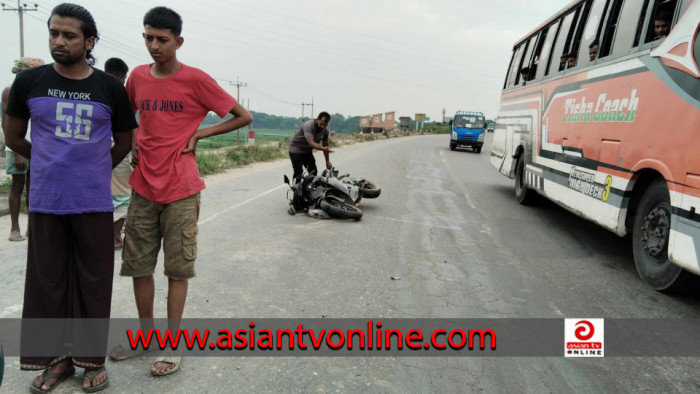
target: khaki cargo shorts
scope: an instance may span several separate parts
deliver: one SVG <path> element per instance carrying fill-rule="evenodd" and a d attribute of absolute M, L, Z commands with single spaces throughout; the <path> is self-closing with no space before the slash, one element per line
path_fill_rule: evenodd
<path fill-rule="evenodd" d="M 200 210 L 200 192 L 188 197 L 168 204 L 158 204 L 150 201 L 134 192 L 131 197 L 125 223 L 125 234 L 120 275 L 132 277 L 146 277 L 154 273 L 162 239 L 164 254 L 164 273 L 169 279 L 180 280 L 188 279 L 195 276 L 194 264 L 197 256 L 197 238 L 198 228 L 197 224 Z"/>

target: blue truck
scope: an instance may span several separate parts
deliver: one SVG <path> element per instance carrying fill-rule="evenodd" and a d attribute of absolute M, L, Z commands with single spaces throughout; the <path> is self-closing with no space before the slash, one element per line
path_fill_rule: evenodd
<path fill-rule="evenodd" d="M 453 119 L 450 123 L 451 129 L 450 149 L 454 151 L 459 147 L 470 147 L 479 154 L 482 149 L 487 125 L 485 119 L 484 114 L 480 112 L 457 111 Z"/>

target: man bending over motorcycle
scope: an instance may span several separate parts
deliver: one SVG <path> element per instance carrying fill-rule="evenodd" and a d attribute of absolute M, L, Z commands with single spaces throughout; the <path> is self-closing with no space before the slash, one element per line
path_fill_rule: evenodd
<path fill-rule="evenodd" d="M 295 134 L 290 143 L 289 148 L 289 154 L 292 164 L 294 173 L 292 177 L 298 181 L 302 176 L 304 166 L 309 173 L 317 172 L 316 162 L 313 153 L 313 148 L 324 152 L 327 169 L 333 168 L 328 156 L 332 151 L 329 147 L 329 137 L 330 133 L 327 127 L 332 117 L 326 112 L 321 112 L 316 119 L 303 122 L 300 128 Z"/>

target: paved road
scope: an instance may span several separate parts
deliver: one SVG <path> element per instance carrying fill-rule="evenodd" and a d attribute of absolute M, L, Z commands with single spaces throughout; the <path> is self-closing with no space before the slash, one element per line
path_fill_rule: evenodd
<path fill-rule="evenodd" d="M 449 150 L 446 135 L 394 139 L 351 146 L 332 154 L 332 161 L 342 170 L 374 180 L 382 186 L 382 196 L 376 200 L 363 200 L 364 217 L 361 222 L 321 221 L 303 215 L 287 216 L 282 174 L 290 171 L 288 162 L 269 163 L 207 179 L 208 189 L 204 192 L 199 241 L 198 277 L 191 282 L 186 317 L 287 318 L 337 317 L 369 318 L 406 317 L 697 317 L 700 313 L 698 294 L 671 297 L 647 289 L 637 277 L 626 240 L 621 239 L 551 204 L 525 208 L 514 203 L 512 182 L 488 166 L 490 136 L 483 154 Z M 696 392 L 700 387 L 696 359 L 611 358 L 591 360 L 571 360 L 560 358 L 459 359 L 449 358 L 186 358 L 181 371 L 169 378 L 153 379 L 148 372 L 151 359 L 139 358 L 109 366 L 113 392 L 230 392 L 255 391 L 330 392 L 340 391 L 407 392 Z M 0 242 L 0 317 L 20 316 L 25 245 Z M 115 277 L 114 317 L 135 317 L 129 279 Z M 33 375 L 16 371 L 17 359 L 9 359 L 2 390 L 23 391 Z M 166 281 L 159 273 L 156 284 L 157 314 L 164 317 Z M 77 378 L 56 392 L 78 390 Z M 8 218 L 1 218 L 0 231 L 7 232 Z"/>

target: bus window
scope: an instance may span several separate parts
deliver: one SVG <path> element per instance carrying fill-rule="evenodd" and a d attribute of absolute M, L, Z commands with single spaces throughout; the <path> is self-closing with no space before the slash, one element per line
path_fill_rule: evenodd
<path fill-rule="evenodd" d="M 582 33 L 579 45 L 579 65 L 586 65 L 590 62 L 594 61 L 597 57 L 599 46 L 598 35 L 602 25 L 601 21 L 603 16 L 607 0 L 595 0 L 591 8 L 588 19 L 585 26 L 579 26 Z"/>
<path fill-rule="evenodd" d="M 559 22 L 555 22 L 555 23 L 546 28 L 540 36 L 540 42 L 538 50 L 539 54 L 536 53 L 534 62 L 533 63 L 536 68 L 535 77 L 538 80 L 544 77 L 546 69 L 544 66 L 549 63 L 550 56 L 552 47 L 559 24 Z"/>
<path fill-rule="evenodd" d="M 517 84 L 519 80 L 519 76 L 520 66 L 524 49 L 525 49 L 525 44 L 522 44 L 515 50 L 513 59 L 511 63 L 511 68 L 509 72 L 509 77 L 508 81 L 507 88 L 510 88 Z"/>
<path fill-rule="evenodd" d="M 675 11 L 677 4 L 677 0 L 656 0 L 653 8 L 652 16 L 649 21 L 645 43 L 663 39 L 668 35 L 671 29 Z"/>
<path fill-rule="evenodd" d="M 588 1 L 576 11 L 577 18 L 577 22 L 574 23 L 569 33 L 570 39 L 566 47 L 567 48 L 565 52 L 568 53 L 567 60 L 567 69 L 577 67 L 581 63 L 578 57 L 583 30 L 586 24 L 590 10 L 590 1 Z"/>
<path fill-rule="evenodd" d="M 642 5 L 641 15 L 639 19 L 638 24 L 637 30 L 635 35 L 635 39 L 632 47 L 636 47 L 640 44 L 641 36 L 643 33 L 644 23 L 646 19 L 647 10 L 649 5 L 649 0 L 645 0 L 643 6 Z"/>
<path fill-rule="evenodd" d="M 598 57 L 601 58 L 608 56 L 611 52 L 613 40 L 618 25 L 621 8 L 623 0 L 614 0 L 609 10 L 599 52 Z"/>
<path fill-rule="evenodd" d="M 503 88 L 504 89 L 508 88 L 508 82 L 510 79 L 510 78 L 512 71 L 512 65 L 514 61 L 516 52 L 515 50 L 512 55 L 511 60 L 508 67 L 506 77 Z"/>
<path fill-rule="evenodd" d="M 525 71 L 521 77 L 519 83 L 523 83 L 528 81 L 532 78 L 534 79 L 534 73 L 532 73 L 532 77 L 529 77 L 531 73 L 531 69 L 528 65 L 530 64 L 533 52 L 535 47 L 535 43 L 537 39 L 537 34 L 531 37 L 527 42 L 527 50 L 523 59 L 520 71 Z"/>
<path fill-rule="evenodd" d="M 549 27 L 545 27 L 539 34 L 535 48 L 535 50 L 531 58 L 532 59 L 529 64 L 529 76 L 528 80 L 536 80 L 538 73 L 538 68 L 540 61 L 544 44 L 547 39 L 547 36 L 549 31 Z"/>
<path fill-rule="evenodd" d="M 575 14 L 573 11 L 564 17 L 561 23 L 561 26 L 557 35 L 556 41 L 549 65 L 547 69 L 547 75 L 549 75 L 553 72 L 557 72 L 566 68 L 567 54 L 564 53 L 564 49 Z"/>
<path fill-rule="evenodd" d="M 626 0 L 623 5 L 620 14 L 620 16 L 615 35 L 611 54 L 619 54 L 629 51 L 633 46 L 636 34 L 639 29 L 641 12 L 644 4 L 644 0 Z"/>

